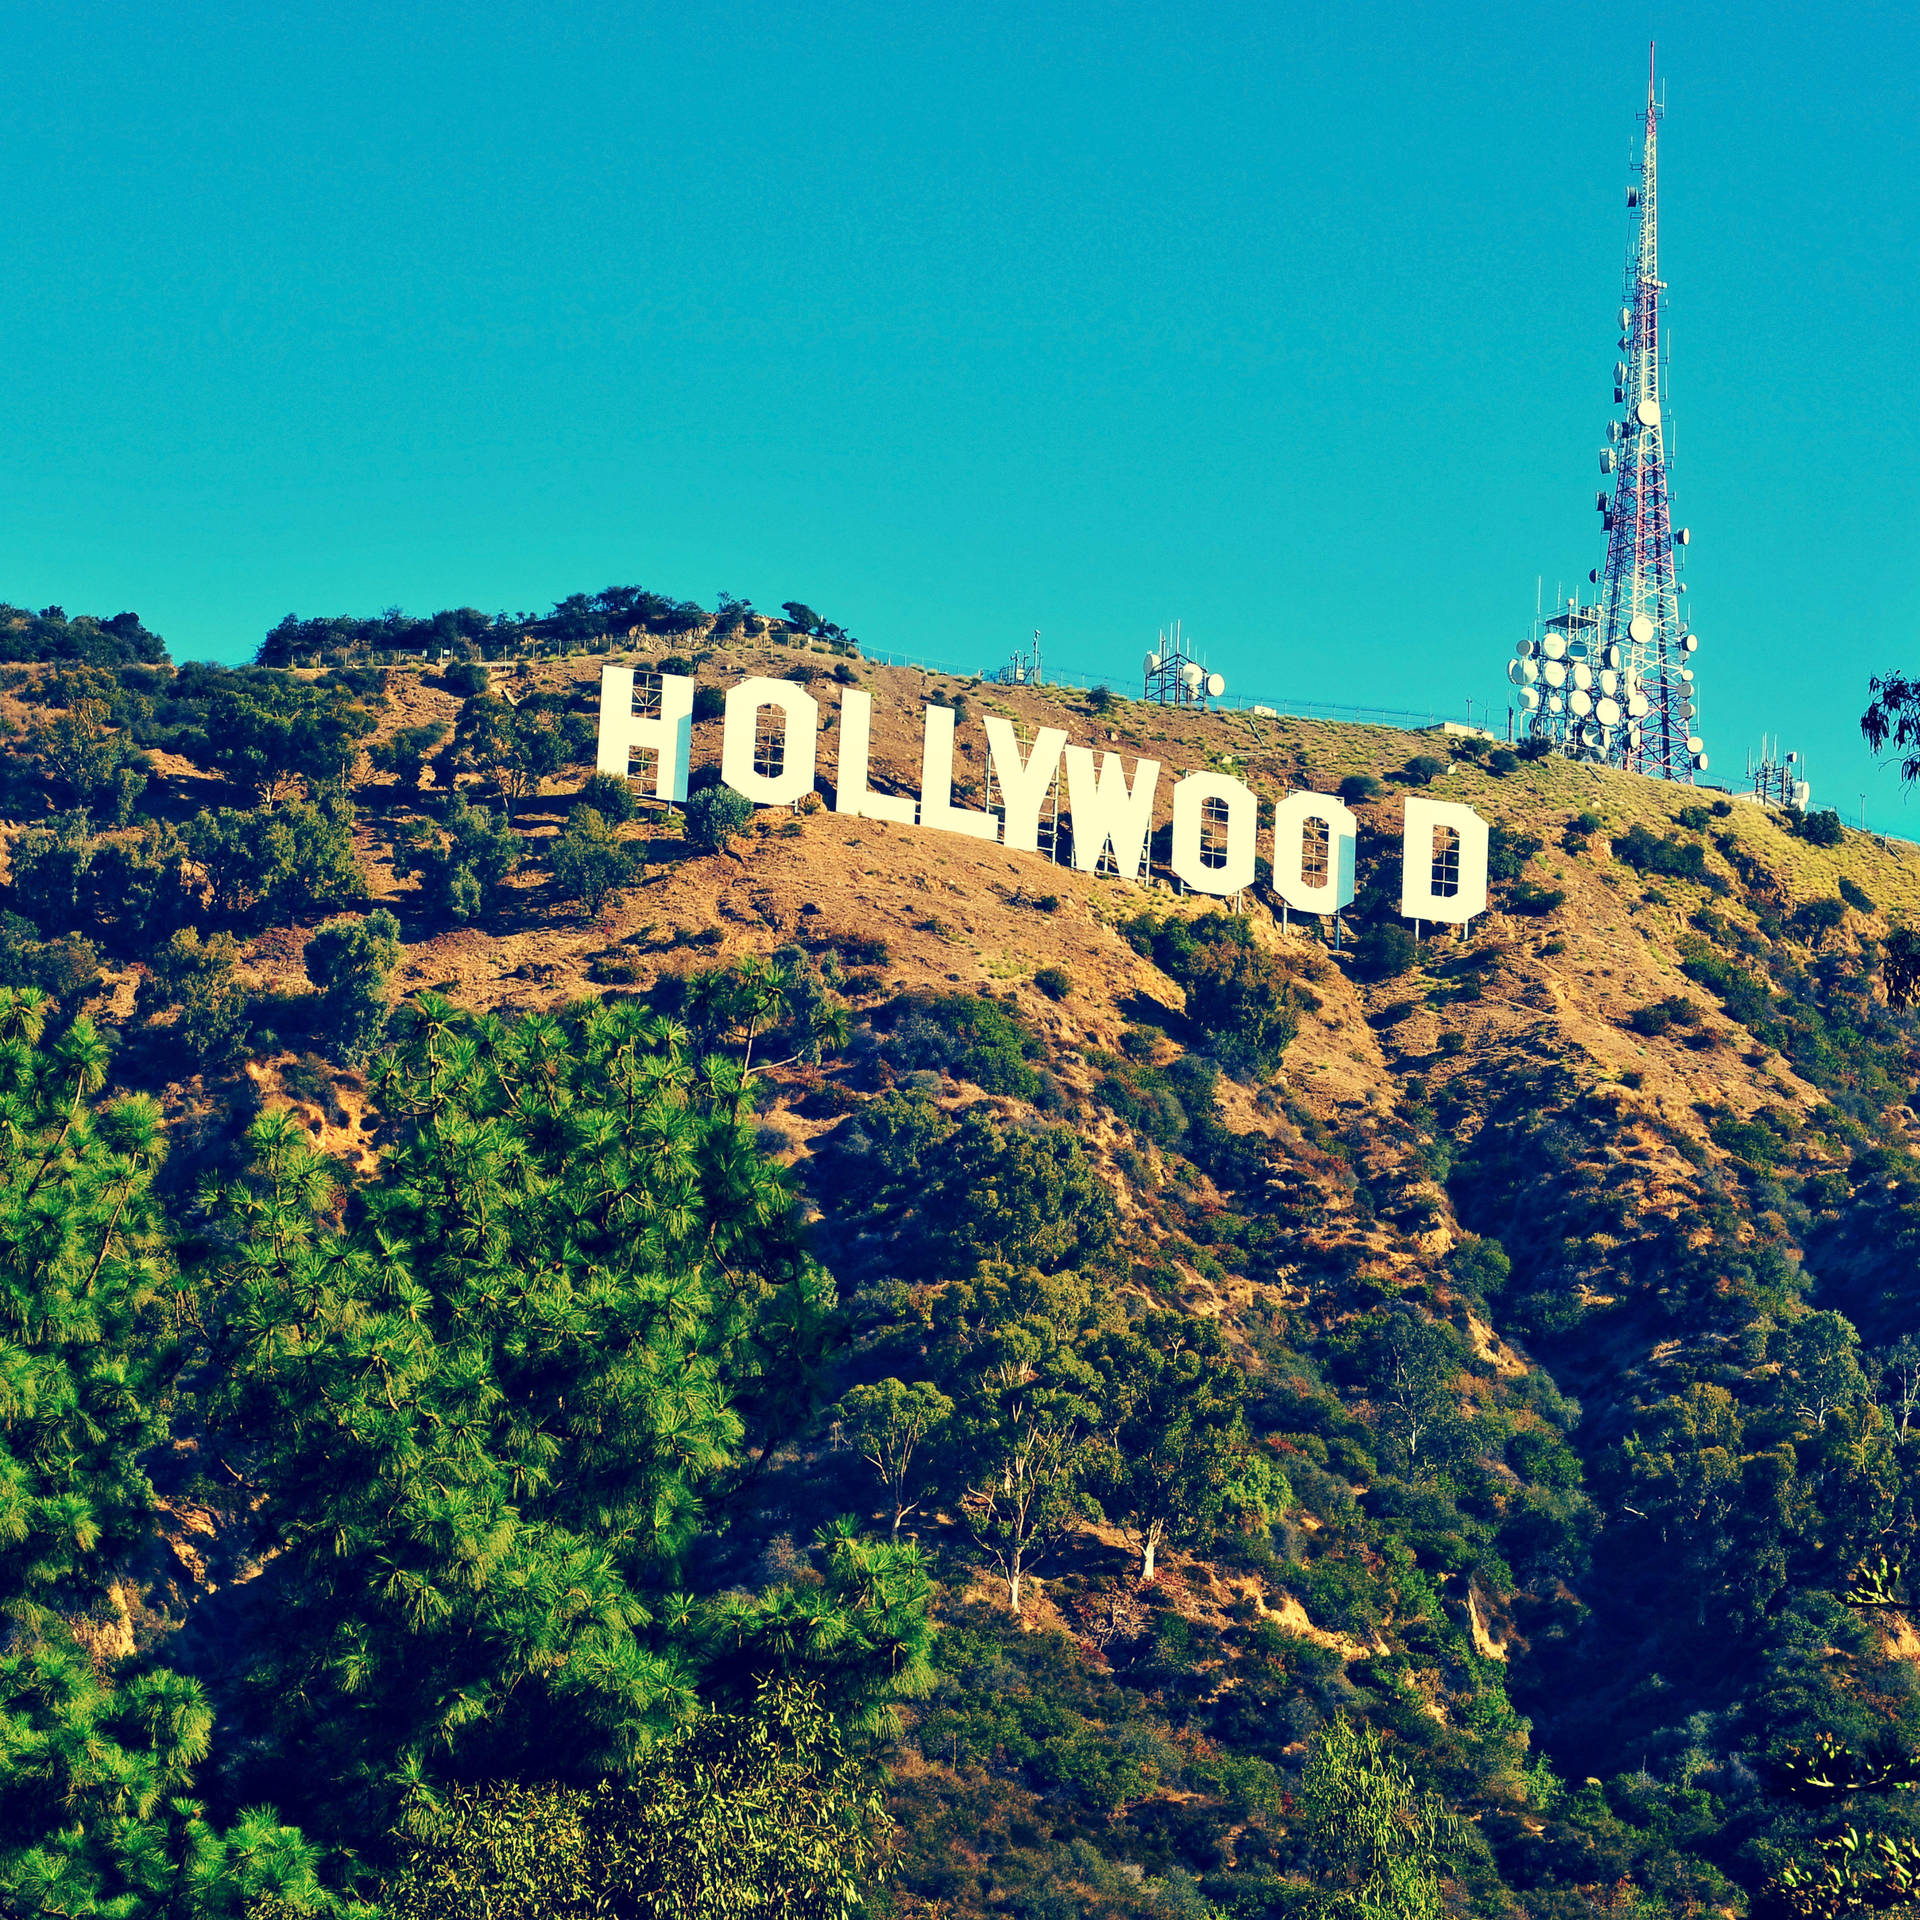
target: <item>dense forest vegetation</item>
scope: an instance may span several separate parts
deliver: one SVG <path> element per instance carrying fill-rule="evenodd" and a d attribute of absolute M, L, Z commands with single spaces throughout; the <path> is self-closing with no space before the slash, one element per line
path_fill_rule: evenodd
<path fill-rule="evenodd" d="M 817 806 L 761 816 L 710 778 L 671 816 L 590 768 L 594 679 L 526 673 L 514 658 L 616 634 L 714 683 L 730 636 L 819 644 L 784 670 L 850 682 L 848 636 L 794 602 L 777 630 L 730 598 L 718 617 L 633 589 L 563 600 L 552 616 L 281 622 L 250 668 L 176 667 L 140 622 L 4 612 L 6 891 L 0 906 L 0 1906 L 28 1915 L 855 1915 L 1182 1920 L 1897 1911 L 1920 1868 L 1920 1638 L 1906 1608 L 1920 1442 L 1915 940 L 1874 898 L 1900 860 L 1838 825 L 1638 783 L 1547 808 L 1519 752 L 1367 735 L 1371 769 L 1283 768 L 1340 787 L 1364 818 L 1360 894 L 1338 954 L 1271 915 L 1088 882 L 1034 860 L 994 907 L 1040 951 L 1077 912 L 1113 977 L 1037 957 L 974 978 L 911 968 L 876 919 L 763 906 L 697 927 L 648 902 L 721 897 L 789 839 L 879 891 L 882 851 Z M 1492 815 L 1496 911 L 1470 940 L 1417 943 L 1399 919 L 1394 793 L 1465 769 Z M 1545 968 L 1568 949 L 1574 884 L 1596 886 L 1673 968 L 1612 1026 L 1633 1059 L 1566 1044 Z M 601 990 L 513 1011 L 395 984 L 409 950 L 523 929 L 577 935 Z M 1379 1102 L 1318 1096 L 1304 1056 L 1382 1062 Z M 920 892 L 915 926 L 958 957 L 961 907 Z M 1658 1063 L 1694 1075 L 1690 1103 L 1648 1097 Z M 265 951 L 297 955 L 301 984 L 260 985 Z M 1468 1045 L 1465 1021 L 1499 1006 L 1505 1039 Z"/>

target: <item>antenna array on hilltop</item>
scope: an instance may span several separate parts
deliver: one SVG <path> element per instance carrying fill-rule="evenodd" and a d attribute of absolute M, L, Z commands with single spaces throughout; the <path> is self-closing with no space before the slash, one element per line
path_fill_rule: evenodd
<path fill-rule="evenodd" d="M 1595 494 L 1608 544 L 1605 563 L 1587 576 L 1596 591 L 1589 605 L 1575 595 L 1536 622 L 1508 665 L 1528 734 L 1574 757 L 1690 783 L 1709 763 L 1699 731 L 1693 657 L 1699 644 L 1682 609 L 1681 553 L 1691 542 L 1688 529 L 1672 527 L 1660 314 L 1666 284 L 1659 278 L 1657 132 L 1664 110 L 1656 95 L 1651 48 L 1647 97 L 1637 178 L 1626 191 L 1632 224 L 1613 383 L 1616 408 L 1598 464 L 1613 488 Z"/>
<path fill-rule="evenodd" d="M 1217 699 L 1225 693 L 1225 676 L 1208 672 L 1203 662 L 1194 658 L 1183 637 L 1180 623 L 1176 621 L 1170 630 L 1161 630 L 1155 650 L 1144 656 L 1144 699 L 1163 705 L 1205 707 L 1210 699 Z"/>

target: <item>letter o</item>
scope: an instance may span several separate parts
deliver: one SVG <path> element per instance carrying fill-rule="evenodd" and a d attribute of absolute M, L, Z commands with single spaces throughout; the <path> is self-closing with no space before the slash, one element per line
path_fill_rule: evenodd
<path fill-rule="evenodd" d="M 819 723 L 818 702 L 796 683 L 768 677 L 748 677 L 729 690 L 726 695 L 722 748 L 722 777 L 725 783 L 759 805 L 788 805 L 813 790 Z M 754 763 L 759 709 L 776 707 L 783 715 L 781 772 L 769 776 L 756 770 Z"/>
<path fill-rule="evenodd" d="M 1205 772 L 1186 775 L 1174 786 L 1170 866 L 1177 877 L 1194 890 L 1227 897 L 1254 883 L 1259 806 L 1255 794 L 1240 781 L 1217 773 Z M 1222 802 L 1226 810 L 1226 861 L 1222 867 L 1207 867 L 1201 859 L 1206 802 Z"/>

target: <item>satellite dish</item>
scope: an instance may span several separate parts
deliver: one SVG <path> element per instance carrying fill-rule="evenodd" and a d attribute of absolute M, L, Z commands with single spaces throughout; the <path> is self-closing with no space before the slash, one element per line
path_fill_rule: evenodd
<path fill-rule="evenodd" d="M 1690 528 L 1682 527 L 1675 536 L 1677 544 L 1684 547 L 1690 544 Z"/>
<path fill-rule="evenodd" d="M 1161 655 L 1156 652 L 1150 652 L 1144 657 L 1143 670 L 1146 674 L 1150 675 L 1160 670 L 1163 664 Z"/>
<path fill-rule="evenodd" d="M 1658 426 L 1661 416 L 1660 406 L 1657 400 L 1650 397 L 1640 401 L 1635 410 L 1635 418 L 1642 427 L 1651 428 Z"/>
<path fill-rule="evenodd" d="M 1567 649 L 1564 637 L 1558 633 L 1549 633 L 1541 643 L 1541 652 L 1547 660 L 1557 662 L 1565 657 Z"/>
<path fill-rule="evenodd" d="M 1181 669 L 1180 677 L 1183 684 L 1191 690 L 1197 691 L 1203 683 L 1205 676 L 1202 668 L 1196 663 L 1188 661 Z"/>
<path fill-rule="evenodd" d="M 1618 703 L 1612 698 L 1603 696 L 1595 704 L 1595 716 L 1601 723 L 1609 728 L 1617 726 L 1622 719 L 1622 711 Z"/>
<path fill-rule="evenodd" d="M 1694 756 L 1694 764 L 1697 771 L 1705 772 L 1709 767 L 1709 758 L 1705 752 L 1700 752 Z"/>
<path fill-rule="evenodd" d="M 1226 683 L 1224 676 L 1216 672 L 1207 676 L 1205 683 L 1205 690 L 1210 697 L 1217 698 L 1224 694 Z"/>
<path fill-rule="evenodd" d="M 1536 711 L 1540 707 L 1541 696 L 1533 686 L 1522 687 L 1519 698 L 1523 710 L 1530 712 Z"/>
<path fill-rule="evenodd" d="M 1583 662 L 1574 665 L 1571 669 L 1571 680 L 1574 687 L 1584 692 L 1591 689 L 1593 682 L 1593 675 L 1590 668 Z"/>
<path fill-rule="evenodd" d="M 1651 642 L 1655 636 L 1656 628 L 1654 621 L 1645 613 L 1636 615 L 1632 618 L 1629 628 L 1630 637 L 1636 644 L 1645 645 Z"/>
<path fill-rule="evenodd" d="M 1689 735 L 1687 742 L 1687 749 L 1690 754 L 1699 755 L 1704 751 L 1704 741 L 1699 735 Z"/>
<path fill-rule="evenodd" d="M 1519 663 L 1524 682 L 1530 685 L 1536 683 L 1541 678 L 1541 667 L 1536 661 L 1529 661 Z"/>
<path fill-rule="evenodd" d="M 1550 693 L 1547 698 L 1547 708 L 1550 713 L 1557 714 L 1564 710 L 1564 703 L 1559 693 Z"/>
<path fill-rule="evenodd" d="M 1623 650 L 1617 645 L 1609 645 L 1604 651 L 1603 656 L 1604 664 L 1610 668 L 1617 669 L 1622 665 L 1623 657 Z"/>
<path fill-rule="evenodd" d="M 1618 691 L 1619 677 L 1617 673 L 1609 669 L 1602 669 L 1597 678 L 1600 691 L 1605 696 L 1613 696 Z"/>
<path fill-rule="evenodd" d="M 1627 710 L 1630 718 L 1638 720 L 1645 717 L 1649 711 L 1649 702 L 1646 694 L 1637 692 L 1630 695 L 1627 704 Z"/>
<path fill-rule="evenodd" d="M 1697 636 L 1690 632 L 1684 636 L 1682 644 L 1685 652 L 1691 654 L 1697 650 L 1698 643 Z"/>
<path fill-rule="evenodd" d="M 1568 695 L 1568 705 L 1571 712 L 1578 717 L 1585 718 L 1592 714 L 1594 704 L 1590 694 L 1583 690 L 1577 690 Z"/>
<path fill-rule="evenodd" d="M 1568 671 L 1564 663 L 1558 660 L 1549 660 L 1542 672 L 1548 686 L 1556 689 L 1566 685 Z"/>
<path fill-rule="evenodd" d="M 1509 662 L 1507 673 L 1509 682 L 1517 686 L 1525 684 L 1526 679 L 1525 668 L 1529 663 L 1517 659 Z"/>
<path fill-rule="evenodd" d="M 1533 639 L 1527 638 L 1517 642 L 1515 650 L 1516 656 L 1521 659 L 1531 658 L 1536 651 Z"/>
<path fill-rule="evenodd" d="M 1694 670 L 1689 667 L 1682 667 L 1680 671 L 1681 680 L 1685 683 L 1691 683 L 1694 679 Z"/>

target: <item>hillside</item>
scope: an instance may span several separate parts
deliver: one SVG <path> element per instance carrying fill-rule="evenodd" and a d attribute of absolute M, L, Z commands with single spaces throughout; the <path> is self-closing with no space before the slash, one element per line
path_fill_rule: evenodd
<path fill-rule="evenodd" d="M 1888 1008 L 1877 971 L 1889 930 L 1920 910 L 1920 847 L 1852 832 L 1825 846 L 1761 806 L 1553 759 L 1498 763 L 1487 743 L 962 682 L 764 643 L 705 652 L 701 682 L 803 672 L 822 708 L 821 806 L 759 811 L 724 851 L 701 852 L 650 802 L 626 834 L 645 865 L 594 914 L 555 888 L 552 858 L 574 808 L 601 660 L 589 655 L 489 668 L 490 691 L 570 732 L 572 759 L 527 781 L 510 819 L 521 861 L 460 924 L 405 850 L 442 816 L 448 781 L 493 799 L 457 676 L 397 670 L 353 684 L 340 815 L 359 879 L 315 908 L 218 907 L 203 842 L 163 857 L 200 930 L 231 929 L 245 1045 L 183 1051 L 193 1003 L 116 907 L 48 906 L 49 815 L 30 817 L 36 732 L 110 692 L 15 667 L 0 702 L 14 752 L 10 948 L 44 985 L 48 950 L 69 933 L 91 943 L 64 996 L 125 1033 L 108 1084 L 158 1095 L 175 1147 L 166 1189 L 236 1165 L 241 1127 L 284 1109 L 318 1148 L 376 1185 L 397 1137 L 364 1064 L 333 1052 L 304 955 L 328 912 L 390 909 L 401 939 L 385 991 L 508 1016 L 636 997 L 738 1054 L 740 1021 L 715 1011 L 715 972 L 782 955 L 835 1015 L 804 1034 L 783 1002 L 751 1094 L 759 1147 L 791 1175 L 836 1299 L 816 1400 L 731 1493 L 696 1573 L 711 1594 L 821 1582 L 820 1530 L 846 1512 L 884 1536 L 895 1513 L 863 1456 L 850 1389 L 925 1380 L 958 1405 L 1009 1352 L 1111 1445 L 1157 1352 L 1192 1353 L 1192 1403 L 1225 1394 L 1245 1435 L 1232 1499 L 1170 1521 L 1143 1582 L 1136 1493 L 1091 1464 L 1015 1611 L 948 1478 L 900 1520 L 934 1579 L 930 1668 L 875 1745 L 901 1835 L 900 1913 L 1274 1916 L 1303 1910 L 1309 1868 L 1299 1771 L 1322 1727 L 1343 1711 L 1372 1724 L 1463 1820 L 1446 1885 L 1454 1909 L 1493 1916 L 1742 1911 L 1770 1873 L 1851 1807 L 1816 1820 L 1781 1797 L 1770 1763 L 1821 1733 L 1920 1744 L 1920 1640 L 1902 1614 L 1850 1610 L 1836 1597 L 1864 1557 L 1912 1543 L 1920 1175 L 1914 1018 Z M 873 786 L 915 791 L 922 706 L 964 701 L 955 784 L 980 804 L 987 712 L 1181 771 L 1231 770 L 1266 800 L 1363 776 L 1360 892 L 1340 952 L 1257 885 L 1230 927 L 1212 901 L 1079 873 L 1042 855 L 833 813 L 834 706 L 850 684 L 874 694 Z M 1495 905 L 1465 936 L 1395 948 L 1400 803 L 1416 753 L 1451 759 L 1422 791 L 1469 804 L 1497 828 Z M 135 1610 L 216 1674 L 249 1524 L 244 1496 L 208 1497 L 197 1462 L 154 1473 L 175 1522 Z M 147 717 L 104 716 L 141 747 L 147 786 L 128 824 L 87 841 L 89 861 L 249 800 L 238 777 L 155 692 Z M 395 740 L 437 727 L 420 785 L 377 763 Z M 718 767 L 719 720 L 696 722 L 693 766 Z"/>

